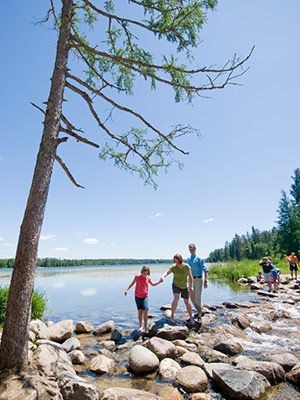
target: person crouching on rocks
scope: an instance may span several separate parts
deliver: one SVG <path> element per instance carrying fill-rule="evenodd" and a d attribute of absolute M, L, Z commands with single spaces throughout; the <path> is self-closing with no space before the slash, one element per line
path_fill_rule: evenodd
<path fill-rule="evenodd" d="M 273 264 L 268 261 L 269 260 L 268 257 L 264 257 L 260 260 L 259 264 L 262 268 L 265 282 L 268 284 L 269 290 L 267 291 L 272 292 L 272 270 L 275 268 Z"/>
<path fill-rule="evenodd" d="M 190 266 L 186 263 L 183 262 L 183 258 L 181 254 L 175 254 L 173 259 L 174 263 L 169 270 L 162 275 L 162 279 L 172 273 L 173 273 L 173 281 L 172 285 L 173 295 L 173 300 L 171 305 L 172 313 L 171 318 L 174 319 L 180 296 L 183 298 L 186 308 L 190 318 L 190 323 L 194 326 L 195 322 L 192 315 L 192 308 L 189 300 L 189 296 L 193 289 L 193 278 Z M 187 280 L 189 281 L 189 285 L 187 284 Z"/>
<path fill-rule="evenodd" d="M 281 270 L 275 267 L 274 265 L 271 256 L 270 258 L 269 256 L 268 261 L 273 267 L 273 268 L 271 271 L 273 287 L 273 292 L 277 292 L 278 291 L 281 280 L 280 278 Z"/>
<path fill-rule="evenodd" d="M 142 333 L 143 331 L 143 321 L 144 323 L 144 331 L 146 335 L 148 332 L 148 284 L 152 286 L 156 286 L 164 281 L 161 277 L 158 282 L 152 282 L 150 275 L 150 268 L 147 266 L 143 266 L 140 275 L 136 275 L 124 293 L 127 297 L 128 292 L 132 286 L 136 284 L 135 291 L 135 300 L 138 312 L 139 328 L 139 332 Z"/>

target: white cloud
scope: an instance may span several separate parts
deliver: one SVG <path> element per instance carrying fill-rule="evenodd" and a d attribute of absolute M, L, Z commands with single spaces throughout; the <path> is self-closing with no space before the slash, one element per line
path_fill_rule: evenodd
<path fill-rule="evenodd" d="M 213 219 L 212 217 L 207 219 L 202 220 L 202 223 L 209 223 L 214 221 L 214 217 Z"/>
<path fill-rule="evenodd" d="M 78 232 L 77 231 L 73 233 L 78 236 L 85 237 L 89 236 L 89 233 L 87 232 L 82 232 L 84 231 Z"/>
<path fill-rule="evenodd" d="M 80 292 L 82 296 L 93 296 L 97 293 L 97 289 L 93 288 L 89 288 L 85 289 L 80 291 Z"/>
<path fill-rule="evenodd" d="M 0 241 L 3 241 L 5 239 L 1 237 L 0 236 Z"/>
<path fill-rule="evenodd" d="M 5 243 L 4 242 L 3 247 L 11 247 L 14 245 L 11 243 Z"/>
<path fill-rule="evenodd" d="M 65 247 L 56 247 L 58 248 L 54 248 L 53 251 L 60 252 L 66 252 L 69 250 Z"/>
<path fill-rule="evenodd" d="M 65 286 L 65 282 L 61 281 L 59 281 L 54 283 L 53 284 L 53 288 L 63 288 Z"/>
<path fill-rule="evenodd" d="M 113 246 L 117 244 L 116 242 L 110 242 L 110 245 Z"/>
<path fill-rule="evenodd" d="M 151 241 L 149 240 L 145 242 L 148 244 L 151 244 Z"/>
<path fill-rule="evenodd" d="M 159 212 L 158 212 L 154 214 L 149 216 L 149 218 L 157 218 L 163 215 L 163 213 Z"/>
<path fill-rule="evenodd" d="M 82 241 L 83 244 L 92 245 L 98 244 L 99 242 L 97 238 L 87 238 Z"/>
<path fill-rule="evenodd" d="M 53 240 L 57 237 L 56 236 L 55 234 L 45 234 L 47 235 L 42 235 L 40 236 L 40 240 L 46 241 L 49 240 Z"/>

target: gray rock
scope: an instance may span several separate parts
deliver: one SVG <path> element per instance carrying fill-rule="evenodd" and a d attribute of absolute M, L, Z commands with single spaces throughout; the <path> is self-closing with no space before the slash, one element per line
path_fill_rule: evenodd
<path fill-rule="evenodd" d="M 190 351 L 184 347 L 180 346 L 176 346 L 177 352 L 177 357 L 179 357 L 183 355 L 184 353 Z"/>
<path fill-rule="evenodd" d="M 256 321 L 252 321 L 250 325 L 251 329 L 258 333 L 266 333 L 272 330 L 272 325 L 269 321 L 265 321 L 255 320 Z"/>
<path fill-rule="evenodd" d="M 215 371 L 226 369 L 231 369 L 235 368 L 230 364 L 226 363 L 204 363 L 203 367 L 202 367 L 206 374 L 207 374 L 208 378 L 212 379 L 213 377 L 213 370 L 217 370 Z"/>
<path fill-rule="evenodd" d="M 267 358 L 269 361 L 277 363 L 283 367 L 285 371 L 289 371 L 290 370 L 298 363 L 299 363 L 299 359 L 294 355 L 286 352 L 287 353 L 281 353 L 268 355 Z"/>
<path fill-rule="evenodd" d="M 175 380 L 177 374 L 181 369 L 180 365 L 177 362 L 170 358 L 166 358 L 162 360 L 159 365 L 159 375 L 164 379 Z"/>
<path fill-rule="evenodd" d="M 141 390 L 124 388 L 118 387 L 112 387 L 103 391 L 101 398 L 101 400 L 163 400 L 163 398 L 157 395 L 147 392 Z"/>
<path fill-rule="evenodd" d="M 180 346 L 185 348 L 186 349 L 190 351 L 196 351 L 197 349 L 197 347 L 195 343 L 187 343 L 186 341 L 182 340 L 174 340 L 172 343 L 177 346 Z"/>
<path fill-rule="evenodd" d="M 129 367 L 135 375 L 144 375 L 149 374 L 154 372 L 158 369 L 159 365 L 159 360 L 157 356 L 151 351 L 145 347 L 140 345 L 135 345 L 131 350 L 129 354 Z"/>
<path fill-rule="evenodd" d="M 244 330 L 245 329 L 249 327 L 250 327 L 250 322 L 249 320 L 244 314 L 240 313 L 236 315 L 231 319 L 231 322 L 238 327 Z"/>
<path fill-rule="evenodd" d="M 179 361 L 185 365 L 193 365 L 201 367 L 205 364 L 204 360 L 196 353 L 189 351 L 188 351 L 178 358 Z"/>
<path fill-rule="evenodd" d="M 107 373 L 113 373 L 115 369 L 115 362 L 111 359 L 101 354 L 92 359 L 91 361 L 90 368 L 91 371 L 97 373 L 95 374 L 101 375 Z"/>
<path fill-rule="evenodd" d="M 237 338 L 225 336 L 224 338 L 220 338 L 214 345 L 214 349 L 223 353 L 230 356 L 233 356 L 242 352 L 243 351 L 243 347 L 239 342 Z"/>
<path fill-rule="evenodd" d="M 198 392 L 202 392 L 207 389 L 208 381 L 207 377 L 204 371 L 200 368 L 196 366 L 188 366 L 181 369 L 177 374 L 176 379 L 176 383 L 189 393 Z"/>
<path fill-rule="evenodd" d="M 62 347 L 62 346 L 57 343 L 48 342 L 44 344 L 39 345 L 35 353 L 35 358 L 37 369 L 41 371 L 44 375 L 57 377 L 63 372 L 70 372 L 75 374 L 74 368 L 68 355 Z"/>
<path fill-rule="evenodd" d="M 80 365 L 84 364 L 85 360 L 85 356 L 82 351 L 78 350 L 74 350 L 69 353 L 69 356 L 71 360 L 72 364 L 76 364 Z"/>
<path fill-rule="evenodd" d="M 198 346 L 198 351 L 200 355 L 206 362 L 211 363 L 219 363 L 217 362 L 226 363 L 230 363 L 230 360 L 228 356 L 223 353 L 216 350 L 210 349 L 209 347 L 205 346 Z"/>
<path fill-rule="evenodd" d="M 97 335 L 101 335 L 103 334 L 112 332 L 115 328 L 115 324 L 114 321 L 111 320 L 106 322 L 102 324 L 101 324 L 94 329 L 93 333 Z"/>
<path fill-rule="evenodd" d="M 300 362 L 299 362 L 288 372 L 287 377 L 287 379 L 291 382 L 298 387 L 300 387 Z"/>
<path fill-rule="evenodd" d="M 164 311 L 170 309 L 171 311 L 171 304 L 166 304 L 168 305 L 164 305 L 160 307 L 160 310 Z"/>
<path fill-rule="evenodd" d="M 71 320 L 62 320 L 64 321 L 59 321 L 59 322 L 48 327 L 48 338 L 52 341 L 58 342 L 62 342 L 71 337 L 73 332 L 73 321 Z"/>
<path fill-rule="evenodd" d="M 58 384 L 61 392 L 63 396 L 64 400 L 97 400 L 99 397 L 98 393 L 95 387 L 84 379 L 76 375 L 71 374 L 67 372 L 61 374 L 58 380 Z"/>
<path fill-rule="evenodd" d="M 156 336 L 167 340 L 172 341 L 178 339 L 183 339 L 183 340 L 187 338 L 189 333 L 189 329 L 187 327 L 183 326 L 173 326 L 165 325 L 165 326 L 157 331 Z"/>
<path fill-rule="evenodd" d="M 99 341 L 99 346 L 103 347 L 109 350 L 114 350 L 116 346 L 115 342 L 112 340 L 105 340 L 100 342 Z"/>
<path fill-rule="evenodd" d="M 213 378 L 223 394 L 225 395 L 227 399 L 238 400 L 254 400 L 259 399 L 266 390 L 270 385 L 267 379 L 262 375 L 256 372 L 250 371 L 244 371 L 232 369 L 224 369 L 222 370 L 213 370 Z"/>
<path fill-rule="evenodd" d="M 122 336 L 121 332 L 117 329 L 114 329 L 111 334 L 110 340 L 116 342 L 117 342 L 121 340 Z"/>
<path fill-rule="evenodd" d="M 81 345 L 80 341 L 76 338 L 74 337 L 72 337 L 68 339 L 62 344 L 63 349 L 68 353 L 74 350 L 80 349 Z"/>
<path fill-rule="evenodd" d="M 163 316 L 167 318 L 171 318 L 172 314 L 172 311 L 170 309 L 166 309 L 163 313 Z"/>
<path fill-rule="evenodd" d="M 31 320 L 29 326 L 29 330 L 35 334 L 38 339 L 49 339 L 48 327 L 47 326 L 43 321 L 36 319 L 38 320 Z"/>
<path fill-rule="evenodd" d="M 89 322 L 85 321 L 78 321 L 76 325 L 75 330 L 78 334 L 85 333 L 89 333 L 93 331 L 94 330 L 94 326 Z"/>
<path fill-rule="evenodd" d="M 285 372 L 281 365 L 275 362 L 259 361 L 248 359 L 238 361 L 237 365 L 237 369 L 257 372 L 261 374 L 267 378 L 271 385 L 275 385 L 285 380 Z"/>
<path fill-rule="evenodd" d="M 154 353 L 158 358 L 160 360 L 161 360 L 167 357 L 170 358 L 174 358 L 178 355 L 177 354 L 176 346 L 172 343 L 164 339 L 158 337 L 154 337 L 144 343 L 144 346 Z"/>

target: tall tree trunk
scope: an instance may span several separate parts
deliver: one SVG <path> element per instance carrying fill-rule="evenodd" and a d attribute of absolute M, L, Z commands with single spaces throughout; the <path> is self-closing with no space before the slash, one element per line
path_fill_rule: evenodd
<path fill-rule="evenodd" d="M 15 261 L 9 292 L 7 309 L 0 350 L 0 369 L 11 368 L 23 369 L 27 367 L 28 361 L 27 355 L 28 325 L 30 316 L 32 293 L 34 285 L 36 261 L 39 241 L 47 199 L 57 147 L 59 143 L 58 136 L 66 75 L 69 49 L 68 44 L 70 36 L 73 0 L 62 0 L 62 17 L 57 46 L 56 57 L 44 123 L 44 129 L 35 167 L 32 183 L 20 232 Z"/>

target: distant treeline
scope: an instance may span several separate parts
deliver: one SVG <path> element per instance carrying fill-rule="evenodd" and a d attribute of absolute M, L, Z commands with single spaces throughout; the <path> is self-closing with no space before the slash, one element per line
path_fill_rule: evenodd
<path fill-rule="evenodd" d="M 150 264 L 171 263 L 171 260 L 167 259 L 66 259 L 46 258 L 42 258 L 37 260 L 37 267 L 55 267 L 78 266 L 86 266 L 97 265 L 101 266 L 108 265 L 116 265 L 139 264 Z M 14 268 L 14 259 L 0 259 L 0 268 Z"/>
<path fill-rule="evenodd" d="M 300 257 L 300 170 L 299 168 L 294 171 L 292 178 L 293 182 L 290 191 L 290 197 L 284 190 L 279 203 L 278 212 L 278 217 L 277 226 L 270 230 L 260 231 L 252 226 L 252 231 L 241 236 L 235 235 L 231 242 L 226 242 L 224 248 L 214 250 L 209 255 L 207 261 L 212 262 L 248 259 L 252 260 L 260 258 L 264 256 L 280 257 L 284 254 L 289 254 L 294 251 Z"/>

